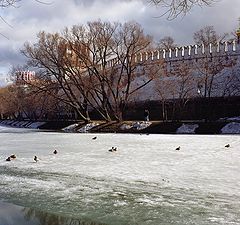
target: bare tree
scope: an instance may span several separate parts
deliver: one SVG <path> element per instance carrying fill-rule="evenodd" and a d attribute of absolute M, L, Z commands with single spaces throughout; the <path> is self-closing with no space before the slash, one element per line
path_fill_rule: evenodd
<path fill-rule="evenodd" d="M 236 66 L 236 58 L 234 58 L 223 56 L 213 56 L 215 57 L 209 56 L 211 57 L 207 56 L 203 58 L 198 60 L 199 61 L 195 64 L 198 74 L 198 90 L 201 97 L 208 98 L 215 96 L 217 96 L 221 94 L 219 89 L 221 85 L 222 86 L 221 90 L 222 89 L 226 90 L 229 85 L 229 81 L 233 79 L 235 78 L 230 76 L 227 80 L 226 78 L 226 73 L 229 73 L 229 70 L 225 71 L 223 71 L 229 68 L 232 69 L 235 64 Z M 233 75 L 230 72 L 229 76 Z"/>
<path fill-rule="evenodd" d="M 225 54 L 221 53 L 217 53 L 213 50 L 211 53 L 207 53 L 206 55 L 195 62 L 195 66 L 198 74 L 198 89 L 199 95 L 203 97 L 208 98 L 212 97 L 213 93 L 219 88 L 221 82 L 223 86 L 223 80 L 228 81 L 222 78 L 223 76 L 222 71 L 226 68 L 233 67 L 236 63 L 236 59 Z M 210 44 L 213 46 L 222 45 L 222 41 L 229 35 L 226 33 L 222 35 L 217 34 L 213 26 L 207 26 L 194 33 L 193 37 L 195 41 L 198 45 L 204 44 L 205 47 L 209 48 Z"/>
<path fill-rule="evenodd" d="M 65 36 L 71 46 L 71 50 L 76 54 L 78 58 L 83 64 L 86 72 L 84 77 L 89 76 L 89 85 L 88 92 L 84 94 L 87 102 L 106 120 L 122 120 L 122 116 L 127 104 L 130 100 L 132 95 L 136 93 L 140 89 L 149 83 L 152 79 L 147 79 L 137 85 L 133 82 L 138 73 L 136 71 L 140 65 L 143 69 L 143 64 L 147 63 L 147 60 L 139 62 L 136 61 L 136 55 L 140 54 L 148 49 L 152 41 L 151 37 L 145 35 L 140 25 L 133 22 L 122 24 L 97 21 L 95 22 L 88 23 L 87 27 L 79 26 L 74 26 L 71 32 L 66 34 Z M 92 57 L 87 56 L 75 46 L 76 41 L 86 48 Z M 150 70 L 146 66 L 145 70 Z"/>
<path fill-rule="evenodd" d="M 0 0 L 0 8 L 16 7 L 16 3 L 21 2 L 23 1 L 21 0 Z M 42 0 L 44 1 L 38 0 L 33 0 L 42 4 L 50 4 L 52 3 Z"/>
<path fill-rule="evenodd" d="M 156 5 L 161 7 L 166 8 L 166 10 L 165 14 L 168 15 L 168 19 L 173 19 L 182 14 L 184 15 L 188 13 L 194 6 L 200 6 L 200 7 L 212 5 L 211 4 L 216 1 L 214 0 L 148 0 L 152 3 Z"/>
<path fill-rule="evenodd" d="M 16 114 L 17 110 L 17 106 L 18 105 L 14 104 L 18 102 L 15 102 L 15 95 L 11 89 L 11 87 L 9 86 L 5 87 L 0 89 L 0 108 L 1 118 L 5 119 L 6 118 L 14 118 Z"/>
<path fill-rule="evenodd" d="M 6 9 L 12 7 L 18 7 L 18 6 L 17 2 L 18 3 L 22 2 L 22 0 L 0 0 L 0 9 Z M 43 0 L 44 1 L 38 0 L 33 0 L 33 1 L 43 4 L 48 5 L 52 4 L 52 2 L 48 2 Z M 1 20 L 7 25 L 10 27 L 12 27 L 10 23 L 8 23 L 1 14 L 0 12 L 0 20 Z M 1 36 L 7 39 L 9 39 L 9 37 L 2 33 L 0 33 Z"/>
<path fill-rule="evenodd" d="M 73 65 L 69 68 L 69 64 L 72 60 L 67 57 L 67 47 L 66 43 L 59 33 L 52 34 L 43 32 L 38 33 L 38 41 L 36 44 L 32 45 L 28 43 L 25 43 L 22 53 L 29 59 L 28 64 L 38 70 L 39 78 L 40 81 L 30 85 L 35 85 L 39 92 L 45 92 L 55 98 L 72 107 L 79 116 L 83 119 L 87 121 L 89 120 L 87 111 L 83 101 L 81 95 L 76 87 L 68 77 L 73 74 L 68 72 L 77 66 Z"/>
<path fill-rule="evenodd" d="M 231 70 L 229 71 L 228 69 L 228 73 L 227 77 L 226 74 L 220 82 L 219 80 L 219 86 L 222 87 L 222 91 L 221 95 L 224 97 L 239 96 L 240 94 L 240 84 L 239 71 L 233 66 L 231 66 L 230 68 Z"/>
<path fill-rule="evenodd" d="M 74 108 L 81 118 L 87 121 L 89 120 L 88 107 L 98 113 L 106 120 L 122 120 L 122 116 L 127 104 L 130 100 L 132 95 L 150 82 L 153 78 L 143 79 L 141 83 L 133 83 L 138 74 L 136 70 L 141 66 L 143 75 L 153 73 L 152 67 L 148 66 L 144 67 L 145 62 L 149 64 L 145 54 L 145 60 L 136 60 L 137 54 L 144 54 L 143 52 L 148 50 L 152 40 L 149 36 L 145 35 L 140 25 L 133 23 L 122 24 L 97 21 L 82 25 L 74 26 L 70 29 L 65 28 L 63 35 L 57 34 L 47 34 L 41 31 L 38 35 L 38 42 L 33 45 L 26 43 L 22 52 L 29 60 L 29 65 L 37 68 L 42 71 L 42 82 L 38 86 L 40 91 L 45 91 Z"/>
<path fill-rule="evenodd" d="M 169 119 L 169 111 L 166 106 L 171 106 L 172 111 L 171 112 L 171 117 L 172 119 L 176 118 L 180 119 L 183 111 L 187 103 L 193 96 L 194 84 L 195 80 L 192 75 L 193 71 L 192 65 L 187 62 L 181 62 L 181 63 L 177 62 L 172 62 L 172 68 L 168 71 L 162 71 L 161 76 L 155 79 L 155 88 L 157 93 L 161 100 L 162 106 L 162 114 L 163 120 Z M 179 114 L 177 117 L 176 110 L 178 110 Z"/>
<path fill-rule="evenodd" d="M 160 39 L 158 44 L 157 44 L 160 49 L 167 49 L 165 50 L 170 49 L 177 47 L 177 44 L 176 44 L 174 39 L 173 38 L 169 36 L 167 36 L 163 37 L 162 39 Z"/>
<path fill-rule="evenodd" d="M 225 40 L 225 39 L 228 35 L 229 34 L 225 33 L 221 35 L 217 34 L 213 26 L 206 26 L 200 29 L 200 30 L 195 32 L 193 36 L 193 38 L 196 44 L 200 45 L 203 44 L 206 46 L 207 46 L 211 43 L 212 44 L 216 44 Z"/>

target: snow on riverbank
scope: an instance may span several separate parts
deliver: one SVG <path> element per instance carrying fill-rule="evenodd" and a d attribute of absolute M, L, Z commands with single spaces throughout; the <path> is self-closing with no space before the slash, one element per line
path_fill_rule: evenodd
<path fill-rule="evenodd" d="M 74 132 L 79 125 L 78 123 L 73 123 L 75 124 L 72 124 L 64 128 L 62 128 L 63 131 L 68 132 Z"/>
<path fill-rule="evenodd" d="M 127 121 L 118 126 L 107 125 L 103 127 L 109 127 L 108 132 L 122 132 L 120 131 L 127 132 L 135 132 L 139 131 L 140 132 L 147 128 L 149 128 L 147 132 L 151 133 L 152 128 L 154 126 L 153 133 L 167 133 L 166 130 L 170 133 L 183 134 L 198 134 L 200 129 L 201 134 L 203 129 L 207 131 L 203 134 L 211 133 L 218 134 L 240 134 L 240 117 L 235 117 L 233 118 L 225 118 L 220 121 L 216 121 L 216 123 L 221 123 L 225 121 L 224 126 L 220 126 L 217 130 L 212 131 L 211 129 L 207 130 L 203 127 L 206 127 L 206 124 L 202 122 L 188 123 L 183 123 L 177 127 L 174 125 L 172 130 L 169 130 L 168 123 L 165 124 L 160 122 L 156 123 L 157 121 L 153 122 L 145 121 L 132 121 L 134 122 Z M 0 121 L 0 125 L 9 127 L 22 128 L 41 129 L 41 126 L 47 125 L 48 129 L 52 129 L 50 128 L 56 125 L 54 123 L 44 122 L 20 121 L 8 120 Z M 77 132 L 82 133 L 91 132 L 92 129 L 99 125 L 99 123 L 93 122 L 86 124 L 78 123 L 74 123 L 68 126 L 64 127 L 64 124 L 60 129 L 65 132 Z M 94 129 L 93 133 L 94 132 L 101 132 L 101 126 L 98 130 Z M 211 126 L 211 125 L 215 126 L 213 121 L 207 125 L 207 126 Z M 53 128 L 57 130 L 59 128 Z"/>
<path fill-rule="evenodd" d="M 139 121 L 141 122 L 137 121 L 139 122 L 134 122 L 130 124 L 125 124 L 125 123 L 121 125 L 120 129 L 123 130 L 128 130 L 133 128 L 134 129 L 138 130 L 142 130 L 148 127 L 153 123 L 145 121 Z"/>
<path fill-rule="evenodd" d="M 47 123 L 45 122 L 38 122 L 24 121 L 20 121 L 8 120 L 4 120 L 0 122 L 1 125 L 14 127 L 21 128 L 26 128 L 37 129 L 41 126 Z"/>
<path fill-rule="evenodd" d="M 197 124 L 182 124 L 182 126 L 177 129 L 176 133 L 179 134 L 195 134 L 195 129 L 199 127 L 199 125 Z"/>
<path fill-rule="evenodd" d="M 240 123 L 236 122 L 231 122 L 227 124 L 220 130 L 221 135 L 222 134 L 240 134 Z M 183 125 L 179 127 L 176 132 L 178 134 L 193 134 L 197 133 L 194 131 L 200 126 L 197 124 L 181 124 Z"/>
<path fill-rule="evenodd" d="M 92 122 L 93 123 L 89 123 L 85 125 L 79 129 L 77 131 L 81 133 L 85 133 L 89 131 L 93 128 L 99 125 L 100 124 L 96 123 Z"/>
<path fill-rule="evenodd" d="M 233 122 L 229 123 L 222 128 L 221 131 L 222 134 L 240 134 L 240 123 L 236 122 Z"/>

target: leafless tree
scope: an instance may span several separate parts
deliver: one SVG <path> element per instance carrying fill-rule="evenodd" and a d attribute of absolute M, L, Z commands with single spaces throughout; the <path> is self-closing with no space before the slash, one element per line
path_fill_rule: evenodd
<path fill-rule="evenodd" d="M 216 0 L 148 0 L 152 3 L 156 5 L 167 9 L 166 10 L 165 14 L 168 16 L 169 19 L 173 19 L 180 15 L 184 15 L 188 13 L 194 6 L 201 6 L 199 7 L 207 6 L 211 5 L 214 2 L 216 2 Z"/>
<path fill-rule="evenodd" d="M 0 0 L 0 8 L 16 7 L 16 4 L 20 2 L 22 2 L 22 0 Z M 46 1 L 42 0 L 44 1 L 38 0 L 33 0 L 42 4 L 49 4 L 51 3 Z"/>
<path fill-rule="evenodd" d="M 239 96 L 240 94 L 240 82 L 239 73 L 239 69 L 236 69 L 233 65 L 232 67 L 231 65 L 230 70 L 226 71 L 228 72 L 228 75 L 225 75 L 221 81 L 219 81 L 219 86 L 222 87 L 222 91 L 221 96 L 226 97 Z"/>
<path fill-rule="evenodd" d="M 178 44 L 176 44 L 174 39 L 173 38 L 169 36 L 167 36 L 163 37 L 162 39 L 160 39 L 158 44 L 157 44 L 160 49 L 167 49 L 165 50 L 169 49 L 172 49 L 178 46 L 176 45 Z"/>
<path fill-rule="evenodd" d="M 97 21 L 95 22 L 88 23 L 87 27 L 79 26 L 74 26 L 71 32 L 68 32 L 65 36 L 71 46 L 71 50 L 76 54 L 78 58 L 83 64 L 86 72 L 84 77 L 89 76 L 88 89 L 84 88 L 84 90 L 89 90 L 84 95 L 88 103 L 106 120 L 122 120 L 122 116 L 127 104 L 130 100 L 131 96 L 151 81 L 151 79 L 148 79 L 137 85 L 133 85 L 137 74 L 137 67 L 141 66 L 148 61 L 136 62 L 136 55 L 148 50 L 152 40 L 149 36 L 145 35 L 140 25 L 133 22 L 122 24 Z M 91 57 L 87 56 L 72 44 L 77 42 L 89 52 Z M 146 66 L 145 70 L 149 70 Z"/>
<path fill-rule="evenodd" d="M 35 87 L 40 92 L 44 92 L 54 97 L 65 104 L 71 106 L 80 117 L 85 120 L 89 120 L 88 115 L 86 109 L 83 104 L 83 100 L 81 99 L 81 95 L 75 85 L 73 85 L 71 79 L 69 79 L 70 74 L 68 72 L 73 70 L 70 68 L 77 68 L 74 66 L 69 67 L 70 60 L 67 56 L 67 49 L 66 43 L 60 34 L 57 33 L 53 34 L 42 32 L 38 33 L 38 42 L 32 46 L 30 43 L 25 43 L 22 53 L 29 59 L 28 61 L 28 65 L 38 69 L 39 81 L 38 83 L 34 83 Z"/>
<path fill-rule="evenodd" d="M 184 62 L 175 61 L 177 62 L 171 62 L 171 67 L 169 71 L 162 71 L 161 76 L 155 79 L 155 88 L 161 100 L 162 104 L 162 114 L 163 120 L 170 119 L 168 113 L 169 115 L 169 111 L 167 108 L 168 105 L 171 106 L 172 111 L 171 114 L 172 119 L 176 117 L 176 109 L 179 113 L 178 118 L 180 118 L 185 107 L 187 103 L 193 96 L 193 92 L 195 79 L 192 75 L 193 69 L 188 61 Z M 167 64 L 166 67 L 170 67 Z"/>
<path fill-rule="evenodd" d="M 74 26 L 70 29 L 66 28 L 62 35 L 58 34 L 48 34 L 42 31 L 38 35 L 38 42 L 33 45 L 26 43 L 22 52 L 29 60 L 28 64 L 42 71 L 42 81 L 39 90 L 46 91 L 65 103 L 70 105 L 79 115 L 83 119 L 87 121 L 89 120 L 88 108 L 94 110 L 106 120 L 122 120 L 122 116 L 128 102 L 133 94 L 150 82 L 152 78 L 144 79 L 138 84 L 134 83 L 134 80 L 138 74 L 136 71 L 139 66 L 146 74 L 154 73 L 152 67 L 148 66 L 144 67 L 143 64 L 148 63 L 148 59 L 137 63 L 136 55 L 148 50 L 152 40 L 150 37 L 145 35 L 140 25 L 133 23 L 122 24 L 97 21 L 82 25 Z M 55 93 L 51 90 L 55 89 Z"/>
<path fill-rule="evenodd" d="M 225 79 L 223 79 L 224 75 L 222 71 L 230 67 L 232 68 L 236 63 L 235 57 L 228 56 L 223 53 L 218 53 L 214 51 L 206 53 L 206 55 L 195 62 L 195 66 L 198 73 L 198 89 L 199 95 L 203 97 L 208 98 L 212 97 L 213 93 L 219 88 L 221 82 L 223 86 L 223 80 L 228 81 Z M 217 44 L 222 45 L 222 41 L 224 41 L 228 35 L 227 33 L 220 35 L 216 32 L 213 26 L 206 26 L 199 30 L 200 31 L 195 32 L 193 37 L 195 41 L 195 43 L 199 45 L 204 44 L 205 48 L 209 48 L 210 44 L 212 44 L 212 47 L 216 49 Z"/>
<path fill-rule="evenodd" d="M 235 64 L 236 66 L 236 60 L 237 59 L 226 56 L 207 56 L 203 58 L 198 60 L 195 64 L 196 69 L 198 73 L 198 90 L 201 97 L 208 98 L 220 95 L 219 90 L 220 86 L 227 85 L 228 81 L 228 80 L 224 79 L 225 76 L 227 71 L 223 73 L 225 69 L 232 68 Z M 224 80 L 227 83 L 223 84 Z M 224 86 L 223 89 L 225 89 Z"/>
<path fill-rule="evenodd" d="M 223 42 L 229 34 L 225 33 L 221 35 L 217 34 L 213 26 L 206 26 L 200 29 L 200 30 L 195 32 L 193 36 L 193 38 L 196 44 L 200 45 L 203 44 L 206 46 L 207 46 L 211 43 L 212 44 L 217 44 L 219 42 Z"/>

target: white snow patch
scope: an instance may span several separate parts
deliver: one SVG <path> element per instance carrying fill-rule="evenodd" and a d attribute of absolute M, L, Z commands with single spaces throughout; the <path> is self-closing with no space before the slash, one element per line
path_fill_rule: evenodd
<path fill-rule="evenodd" d="M 137 122 L 133 124 L 133 128 L 138 129 L 136 130 L 141 130 L 146 128 L 152 124 L 153 123 L 149 122 L 143 121 L 145 122 Z"/>
<path fill-rule="evenodd" d="M 182 126 L 177 129 L 176 133 L 181 134 L 193 134 L 195 133 L 195 129 L 199 127 L 199 125 L 197 124 L 182 124 Z"/>
<path fill-rule="evenodd" d="M 230 123 L 229 123 L 226 125 L 221 129 L 221 133 L 226 134 L 240 134 L 240 123 L 236 122 L 232 122 Z"/>
<path fill-rule="evenodd" d="M 94 127 L 100 125 L 97 123 L 89 123 L 87 124 L 79 129 L 78 128 L 78 132 L 84 133 L 89 131 L 90 130 Z"/>
<path fill-rule="evenodd" d="M 122 130 L 127 130 L 132 128 L 132 125 L 126 124 L 122 124 L 120 128 Z"/>
<path fill-rule="evenodd" d="M 75 131 L 75 128 L 80 125 L 77 123 L 73 124 L 72 124 L 64 128 L 61 129 L 66 132 L 71 132 Z"/>
<path fill-rule="evenodd" d="M 139 130 L 145 129 L 146 128 L 152 124 L 151 122 L 141 121 L 142 122 L 137 121 L 139 122 L 134 122 L 131 124 L 122 124 L 120 128 L 122 130 L 127 130 L 133 128 Z"/>

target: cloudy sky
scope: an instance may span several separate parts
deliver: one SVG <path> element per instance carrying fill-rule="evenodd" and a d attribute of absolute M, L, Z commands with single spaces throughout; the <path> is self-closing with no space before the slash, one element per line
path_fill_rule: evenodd
<path fill-rule="evenodd" d="M 217 0 L 213 6 L 204 8 L 196 7 L 185 17 L 179 17 L 173 20 L 168 20 L 162 15 L 166 9 L 158 8 L 150 4 L 148 0 L 41 0 L 49 4 L 41 4 L 34 0 L 22 0 L 18 7 L 4 9 L 0 9 L 0 15 L 4 20 L 0 20 L 0 84 L 5 78 L 5 74 L 8 72 L 11 65 L 17 65 L 23 63 L 24 59 L 19 50 L 25 41 L 29 41 L 34 42 L 37 32 L 43 30 L 51 32 L 56 31 L 61 31 L 64 27 L 76 24 L 83 24 L 87 22 L 100 19 L 104 21 L 118 21 L 122 22 L 134 20 L 141 24 L 147 34 L 152 35 L 156 41 L 166 36 L 172 36 L 179 45 L 185 45 L 193 43 L 192 37 L 194 32 L 207 25 L 213 25 L 218 33 L 230 32 L 239 26 L 240 8 L 240 0 Z"/>

